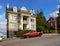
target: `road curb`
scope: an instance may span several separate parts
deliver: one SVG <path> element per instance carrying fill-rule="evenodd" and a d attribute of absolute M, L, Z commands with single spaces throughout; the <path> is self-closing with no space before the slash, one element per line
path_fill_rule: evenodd
<path fill-rule="evenodd" d="M 42 34 L 45 35 L 57 35 L 57 33 L 51 33 L 49 34 Z"/>

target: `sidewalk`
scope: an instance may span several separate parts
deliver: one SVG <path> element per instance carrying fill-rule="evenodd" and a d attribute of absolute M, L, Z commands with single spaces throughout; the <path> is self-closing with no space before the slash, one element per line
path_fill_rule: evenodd
<path fill-rule="evenodd" d="M 50 33 L 46 34 L 43 34 L 43 36 L 48 35 L 59 35 L 56 33 Z"/>

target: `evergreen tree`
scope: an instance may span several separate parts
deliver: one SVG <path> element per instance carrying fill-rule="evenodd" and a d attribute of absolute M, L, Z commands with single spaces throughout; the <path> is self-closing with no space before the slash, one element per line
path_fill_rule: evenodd
<path fill-rule="evenodd" d="M 47 21 L 46 20 L 43 14 L 43 11 L 41 11 L 37 14 L 36 19 L 36 23 L 37 31 L 43 31 L 47 29 L 48 27 Z"/>
<path fill-rule="evenodd" d="M 57 32 L 60 33 L 60 7 L 59 8 L 59 13 L 57 13 L 58 17 L 57 18 Z M 60 5 L 60 3 L 58 4 Z"/>
<path fill-rule="evenodd" d="M 60 33 L 60 6 L 60 1 L 58 6 L 59 6 L 58 8 L 59 8 L 59 9 L 58 9 L 59 13 L 57 13 L 58 17 L 57 18 L 57 32 Z"/>
<path fill-rule="evenodd" d="M 56 32 L 60 33 L 60 16 L 58 16 L 57 19 L 57 29 L 58 31 Z"/>

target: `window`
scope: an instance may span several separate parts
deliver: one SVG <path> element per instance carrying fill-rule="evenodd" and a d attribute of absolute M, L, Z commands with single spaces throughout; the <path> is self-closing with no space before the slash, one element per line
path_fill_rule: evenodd
<path fill-rule="evenodd" d="M 17 18 L 17 16 L 13 16 L 13 20 L 16 20 Z"/>
<path fill-rule="evenodd" d="M 10 26 L 10 28 L 17 28 L 17 24 L 13 23 L 11 23 Z"/>
<path fill-rule="evenodd" d="M 17 20 L 17 16 L 13 15 L 11 15 L 10 18 L 12 20 Z"/>
<path fill-rule="evenodd" d="M 17 12 L 17 7 L 15 5 L 13 8 L 13 12 Z"/>
<path fill-rule="evenodd" d="M 31 25 L 31 29 L 34 29 L 34 25 Z"/>
<path fill-rule="evenodd" d="M 10 19 L 13 20 L 13 16 L 11 14 Z"/>
<path fill-rule="evenodd" d="M 34 22 L 34 20 L 35 19 L 31 18 L 31 22 Z"/>
<path fill-rule="evenodd" d="M 23 17 L 23 20 L 27 20 L 27 18 Z"/>

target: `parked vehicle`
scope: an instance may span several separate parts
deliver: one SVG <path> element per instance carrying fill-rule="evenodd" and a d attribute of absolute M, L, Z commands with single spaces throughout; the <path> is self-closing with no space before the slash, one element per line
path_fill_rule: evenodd
<path fill-rule="evenodd" d="M 0 42 L 4 39 L 0 37 Z"/>
<path fill-rule="evenodd" d="M 22 36 L 25 38 L 33 37 L 38 36 L 40 36 L 44 33 L 42 32 L 33 31 L 31 32 L 26 33 Z"/>
<path fill-rule="evenodd" d="M 6 37 L 6 35 L 3 35 L 1 32 L 0 35 L 0 42 L 4 40 L 3 39 L 7 38 Z"/>

